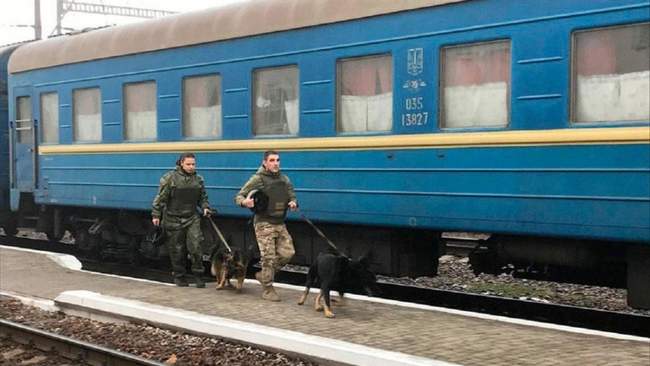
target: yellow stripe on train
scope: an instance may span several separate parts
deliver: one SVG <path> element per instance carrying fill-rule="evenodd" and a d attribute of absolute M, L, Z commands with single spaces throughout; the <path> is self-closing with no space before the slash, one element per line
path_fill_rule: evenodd
<path fill-rule="evenodd" d="M 400 135 L 322 137 L 310 138 L 261 138 L 246 140 L 223 140 L 158 142 L 95 144 L 42 145 L 38 148 L 40 154 L 75 154 L 149 152 L 208 151 L 260 151 L 271 149 L 286 151 L 321 150 L 348 150 L 438 148 L 556 145 L 593 144 L 650 144 L 650 127 L 615 127 L 613 128 L 591 128 L 542 130 L 447 133 Z"/>

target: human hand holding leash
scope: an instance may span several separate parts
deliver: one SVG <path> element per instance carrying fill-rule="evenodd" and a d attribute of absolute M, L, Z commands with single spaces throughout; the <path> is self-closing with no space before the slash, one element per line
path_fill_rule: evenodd
<path fill-rule="evenodd" d="M 298 206 L 297 202 L 293 201 L 290 201 L 288 204 L 289 209 L 292 211 L 296 211 L 298 210 Z"/>

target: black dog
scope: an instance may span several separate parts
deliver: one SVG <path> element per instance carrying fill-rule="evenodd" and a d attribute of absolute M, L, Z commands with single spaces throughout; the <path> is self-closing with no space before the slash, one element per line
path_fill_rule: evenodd
<path fill-rule="evenodd" d="M 335 315 L 332 311 L 330 299 L 330 290 L 336 290 L 342 299 L 345 292 L 354 291 L 365 291 L 369 296 L 373 296 L 379 292 L 376 282 L 375 274 L 368 269 L 368 261 L 367 257 L 363 257 L 358 260 L 352 260 L 343 256 L 330 253 L 320 253 L 315 261 L 310 268 L 307 276 L 306 285 L 306 289 L 297 304 L 303 305 L 307 297 L 312 286 L 320 286 L 320 292 L 317 296 L 314 303 L 314 307 L 317 312 L 323 310 L 326 317 L 333 318 Z M 325 299 L 324 310 L 321 303 L 321 297 Z"/>

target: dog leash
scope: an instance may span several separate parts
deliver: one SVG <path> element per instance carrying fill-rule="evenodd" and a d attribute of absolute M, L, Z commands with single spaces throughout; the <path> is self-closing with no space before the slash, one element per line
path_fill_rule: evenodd
<path fill-rule="evenodd" d="M 212 227 L 218 235 L 221 241 L 222 241 L 226 248 L 229 253 L 232 253 L 232 251 L 225 238 L 222 233 L 216 225 L 212 219 L 213 218 L 209 215 L 205 216 L 207 217 Z"/>
<path fill-rule="evenodd" d="M 326 237 L 324 233 L 308 218 L 301 212 L 300 215 L 302 219 L 306 222 L 316 231 L 318 235 L 325 239 L 329 246 L 336 251 L 336 253 L 344 257 L 350 259 L 343 253 L 342 253 L 330 239 Z"/>

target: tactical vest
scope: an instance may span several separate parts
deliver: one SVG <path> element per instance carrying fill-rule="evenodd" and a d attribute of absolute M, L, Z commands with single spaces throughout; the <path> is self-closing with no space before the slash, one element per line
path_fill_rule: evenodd
<path fill-rule="evenodd" d="M 258 215 L 268 218 L 268 221 L 272 223 L 281 223 L 286 215 L 287 207 L 289 200 L 289 195 L 287 183 L 285 178 L 281 176 L 279 177 L 272 177 L 262 174 L 260 174 L 263 184 L 263 188 L 262 190 L 269 198 L 268 204 L 266 212 Z"/>
<path fill-rule="evenodd" d="M 171 180 L 172 188 L 171 186 L 170 198 L 167 207 L 167 214 L 173 216 L 188 217 L 196 214 L 196 209 L 201 196 L 201 187 L 198 179 L 194 175 L 187 183 L 181 181 L 185 178 L 173 176 Z"/>

